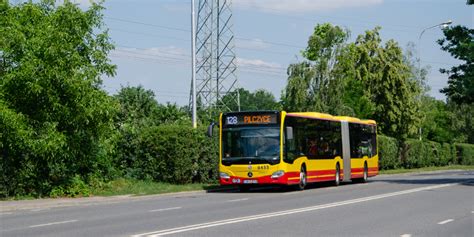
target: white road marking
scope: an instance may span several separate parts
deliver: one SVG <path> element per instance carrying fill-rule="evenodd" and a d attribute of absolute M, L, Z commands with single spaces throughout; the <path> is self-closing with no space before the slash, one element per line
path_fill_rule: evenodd
<path fill-rule="evenodd" d="M 235 199 L 226 201 L 227 202 L 232 202 L 245 201 L 249 199 L 250 198 L 243 198 L 239 199 Z"/>
<path fill-rule="evenodd" d="M 409 234 L 402 234 L 404 235 L 400 235 L 400 237 L 410 237 L 413 235 Z"/>
<path fill-rule="evenodd" d="M 472 211 L 470 212 L 474 214 L 474 211 Z"/>
<path fill-rule="evenodd" d="M 459 183 L 453 183 L 449 184 L 436 185 L 424 187 L 389 193 L 355 199 L 332 203 L 287 210 L 285 211 L 281 211 L 256 215 L 247 216 L 236 218 L 217 221 L 191 225 L 156 231 L 133 235 L 131 237 L 154 236 L 160 236 L 173 234 L 195 230 L 230 224 L 260 219 L 269 218 L 300 213 L 335 207 L 358 203 L 364 202 L 396 196 L 409 194 L 422 191 L 442 188 L 456 185 Z"/>
<path fill-rule="evenodd" d="M 14 214 L 12 212 L 0 212 L 0 215 L 7 215 Z M 474 212 L 473 211 L 473 213 L 474 213 Z"/>
<path fill-rule="evenodd" d="M 158 212 L 172 210 L 180 209 L 183 207 L 172 207 L 171 208 L 167 208 L 159 209 L 151 210 L 148 212 Z"/>
<path fill-rule="evenodd" d="M 66 220 L 68 221 L 55 222 L 43 224 L 33 225 L 29 226 L 29 228 L 41 227 L 46 226 L 61 224 L 68 223 L 76 222 L 79 220 Z"/>
<path fill-rule="evenodd" d="M 448 219 L 443 221 L 442 221 L 436 224 L 442 225 L 453 221 L 455 220 L 452 219 Z"/>
<path fill-rule="evenodd" d="M 50 209 L 48 208 L 38 208 L 36 209 L 32 209 L 29 211 L 36 212 Z"/>

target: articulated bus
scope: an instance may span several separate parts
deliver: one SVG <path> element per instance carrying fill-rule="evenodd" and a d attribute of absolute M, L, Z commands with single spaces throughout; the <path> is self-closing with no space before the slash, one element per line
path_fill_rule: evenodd
<path fill-rule="evenodd" d="M 219 124 L 219 177 L 221 185 L 232 185 L 237 186 L 243 191 L 248 190 L 250 186 L 263 185 L 272 185 L 293 186 L 302 191 L 308 183 L 330 181 L 337 185 L 342 181 L 353 181 L 366 182 L 369 177 L 378 175 L 378 159 L 376 129 L 376 122 L 372 120 L 363 120 L 351 117 L 334 116 L 327 114 L 311 112 L 288 113 L 284 111 L 257 111 L 253 112 L 232 112 L 221 114 Z M 212 135 L 212 125 L 209 130 Z"/>

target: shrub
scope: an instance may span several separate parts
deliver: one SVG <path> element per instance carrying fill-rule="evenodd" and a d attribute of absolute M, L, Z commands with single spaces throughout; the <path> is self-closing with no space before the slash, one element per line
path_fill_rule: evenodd
<path fill-rule="evenodd" d="M 128 163 L 121 163 L 128 177 L 143 180 L 151 180 L 159 182 L 165 182 L 177 184 L 184 184 L 194 182 L 209 182 L 216 180 L 218 163 L 218 151 L 216 139 L 210 139 L 206 137 L 204 131 L 194 129 L 189 126 L 177 125 L 163 125 L 161 126 L 147 126 L 140 129 L 130 141 L 133 145 L 127 147 L 132 149 L 127 155 Z"/>
<path fill-rule="evenodd" d="M 398 141 L 394 138 L 383 136 L 378 136 L 378 140 L 379 160 L 379 169 L 383 170 L 399 168 L 401 165 L 399 157 L 399 148 Z"/>
<path fill-rule="evenodd" d="M 418 168 L 423 167 L 426 162 L 425 156 L 424 152 L 425 152 L 424 146 L 422 141 L 415 140 L 411 139 L 409 139 L 403 144 L 402 159 L 402 164 L 404 168 Z"/>
<path fill-rule="evenodd" d="M 457 156 L 457 162 L 462 165 L 474 165 L 474 145 L 472 144 L 455 144 Z"/>

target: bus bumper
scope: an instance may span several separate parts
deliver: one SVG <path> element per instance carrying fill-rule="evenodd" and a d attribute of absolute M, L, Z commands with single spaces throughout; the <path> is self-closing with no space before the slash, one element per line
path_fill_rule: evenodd
<path fill-rule="evenodd" d="M 243 185 L 247 184 L 256 185 L 286 185 L 295 184 L 299 183 L 299 173 L 295 171 L 293 175 L 292 173 L 286 173 L 282 176 L 277 178 L 273 178 L 270 176 L 271 175 L 252 178 L 244 177 L 231 176 L 228 178 L 220 178 L 220 184 L 223 185 Z"/>

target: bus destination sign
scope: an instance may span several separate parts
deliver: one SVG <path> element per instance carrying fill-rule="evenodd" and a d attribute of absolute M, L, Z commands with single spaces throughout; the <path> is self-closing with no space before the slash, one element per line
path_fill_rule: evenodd
<path fill-rule="evenodd" d="M 277 122 L 277 114 L 232 114 L 224 116 L 224 121 L 225 125 L 257 125 L 272 124 L 276 124 Z"/>

